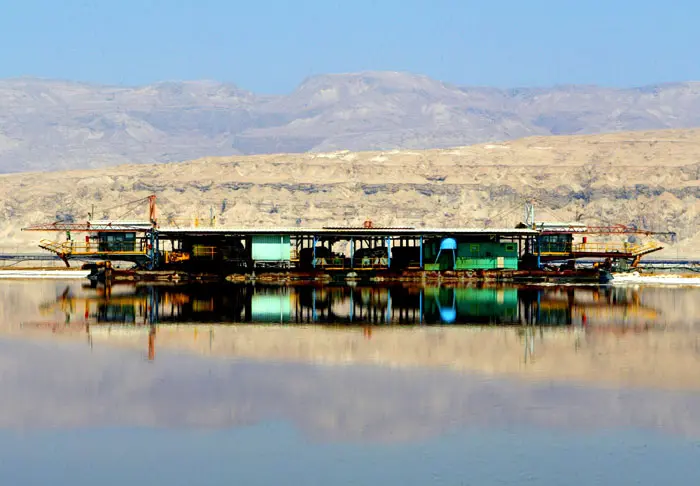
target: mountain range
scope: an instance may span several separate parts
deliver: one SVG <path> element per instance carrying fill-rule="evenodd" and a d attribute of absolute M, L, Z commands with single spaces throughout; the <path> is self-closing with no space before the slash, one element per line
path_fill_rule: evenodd
<path fill-rule="evenodd" d="M 607 132 L 700 126 L 700 82 L 674 83 L 624 89 L 579 85 L 544 88 L 501 89 L 450 85 L 424 76 L 393 72 L 368 72 L 314 76 L 303 81 L 292 93 L 284 95 L 260 95 L 241 89 L 235 85 L 211 81 L 166 82 L 136 87 L 95 85 L 65 81 L 22 78 L 0 80 L 0 172 L 38 171 L 102 167 L 126 163 L 153 163 L 188 160 L 205 156 L 305 152 L 442 148 L 508 140 L 534 135 L 593 134 Z"/>

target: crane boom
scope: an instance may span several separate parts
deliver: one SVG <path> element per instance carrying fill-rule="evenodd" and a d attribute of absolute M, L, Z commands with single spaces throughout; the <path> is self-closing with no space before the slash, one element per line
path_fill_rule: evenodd
<path fill-rule="evenodd" d="M 157 226 L 156 211 L 156 195 L 150 195 L 148 197 L 122 204 L 111 209 L 148 201 L 148 221 L 130 221 L 108 220 L 77 222 L 71 222 L 57 221 L 50 223 L 37 224 L 22 228 L 22 231 L 62 231 L 85 232 L 122 232 L 126 231 L 145 232 Z"/>
<path fill-rule="evenodd" d="M 145 232 L 153 228 L 150 222 L 126 222 L 128 223 L 105 221 L 91 222 L 89 221 L 77 223 L 67 223 L 58 221 L 58 222 L 39 224 L 22 228 L 22 231 L 61 231 L 84 232 L 121 232 L 128 231 Z"/>
<path fill-rule="evenodd" d="M 603 226 L 578 225 L 562 226 L 554 228 L 543 228 L 540 233 L 544 235 L 553 234 L 633 234 L 650 236 L 655 235 L 676 237 L 676 233 L 670 231 L 662 232 L 647 230 L 620 224 L 615 225 Z"/>

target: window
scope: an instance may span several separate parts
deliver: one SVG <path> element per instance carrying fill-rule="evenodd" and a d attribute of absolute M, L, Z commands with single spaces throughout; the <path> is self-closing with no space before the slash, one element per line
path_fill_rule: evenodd
<path fill-rule="evenodd" d="M 135 233 L 131 232 L 127 233 L 120 233 L 117 232 L 113 233 L 98 233 L 99 251 L 109 252 L 130 251 L 135 251 L 135 240 L 136 238 Z"/>

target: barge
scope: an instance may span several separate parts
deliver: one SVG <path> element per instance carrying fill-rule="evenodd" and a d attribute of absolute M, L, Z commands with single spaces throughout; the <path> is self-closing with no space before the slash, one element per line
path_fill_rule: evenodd
<path fill-rule="evenodd" d="M 578 223 L 542 223 L 528 222 L 515 228 L 442 228 L 380 227 L 367 220 L 361 227 L 330 226 L 319 228 L 285 227 L 275 228 L 247 227 L 181 227 L 159 224 L 155 217 L 155 196 L 150 196 L 149 220 L 128 221 L 104 220 L 81 223 L 56 222 L 29 227 L 22 230 L 66 233 L 65 241 L 42 240 L 38 246 L 57 255 L 69 266 L 71 261 L 83 261 L 92 281 L 208 281 L 215 280 L 282 281 L 317 280 L 374 282 L 391 281 L 469 281 L 473 280 L 606 283 L 615 261 L 634 267 L 644 255 L 660 250 L 663 246 L 652 242 L 643 244 L 617 243 L 591 243 L 584 235 L 601 230 Z M 611 234 L 652 234 L 652 232 L 613 226 Z M 575 262 L 580 258 L 601 260 L 594 268 L 577 268 Z M 115 268 L 115 262 L 130 262 L 134 267 L 126 270 Z M 75 234 L 84 234 L 84 239 L 74 239 Z"/>

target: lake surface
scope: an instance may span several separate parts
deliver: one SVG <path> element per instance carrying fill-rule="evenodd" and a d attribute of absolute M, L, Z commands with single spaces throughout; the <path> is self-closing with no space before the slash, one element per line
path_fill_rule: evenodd
<path fill-rule="evenodd" d="M 550 485 L 631 484 L 700 485 L 700 288 L 568 286 L 474 287 L 218 286 L 118 286 L 94 289 L 80 281 L 0 281 L 0 484 L 122 485 L 325 484 L 545 484 Z"/>

